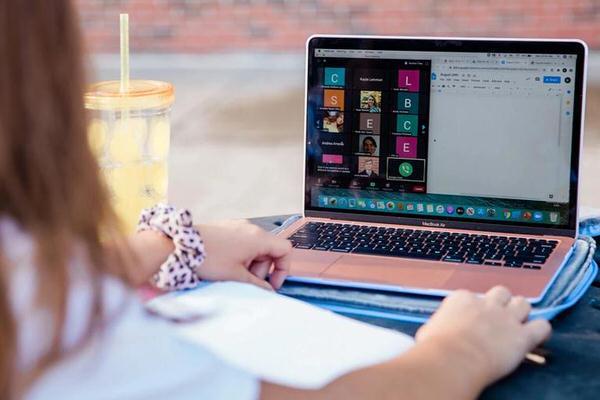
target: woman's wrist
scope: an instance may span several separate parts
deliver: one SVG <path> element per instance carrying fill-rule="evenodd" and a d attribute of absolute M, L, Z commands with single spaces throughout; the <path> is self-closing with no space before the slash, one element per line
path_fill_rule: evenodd
<path fill-rule="evenodd" d="M 459 338 L 447 337 L 440 335 L 417 343 L 413 349 L 400 358 L 404 362 L 416 368 L 422 367 L 422 371 L 426 374 L 426 380 L 430 380 L 433 388 L 441 389 L 440 397 L 463 399 L 476 398 L 479 394 L 490 382 L 489 368 L 484 357 L 476 351 L 474 347 Z"/>
<path fill-rule="evenodd" d="M 174 251 L 175 247 L 172 240 L 162 233 L 154 230 L 145 230 L 132 235 L 129 240 L 129 247 L 134 252 L 136 259 L 136 266 L 135 271 L 132 277 L 133 281 L 132 284 L 138 286 L 148 282 L 149 279 L 158 272 L 161 265 L 166 261 L 170 254 Z"/>
<path fill-rule="evenodd" d="M 153 285 L 163 290 L 175 290 L 195 288 L 200 281 L 197 271 L 204 261 L 206 254 L 203 241 L 197 228 L 193 227 L 192 214 L 188 209 L 177 209 L 167 204 L 157 204 L 156 206 L 142 210 L 137 227 L 138 232 L 150 230 L 162 233 L 172 241 L 174 248 L 167 258 L 160 266 L 152 278 Z"/>
<path fill-rule="evenodd" d="M 406 353 L 388 362 L 352 372 L 337 379 L 318 392 L 319 396 L 298 396 L 308 398 L 345 399 L 350 397 L 358 399 L 395 399 L 399 397 L 413 399 L 472 399 L 476 398 L 488 382 L 477 361 L 469 358 L 468 351 L 456 344 L 456 340 L 436 339 L 419 342 Z M 267 398 L 275 396 L 263 396 Z"/>
<path fill-rule="evenodd" d="M 402 398 L 413 399 L 475 399 L 488 382 L 480 372 L 474 360 L 469 359 L 468 352 L 459 345 L 455 345 L 457 341 L 443 338 L 424 341 L 419 343 L 406 353 L 390 361 L 349 373 L 337 379 L 321 389 L 314 391 L 299 390 L 263 382 L 261 388 L 261 399 L 268 400 L 281 398 L 292 399 L 323 399 L 334 400 L 351 398 L 356 399 L 378 399 L 382 400 Z"/>

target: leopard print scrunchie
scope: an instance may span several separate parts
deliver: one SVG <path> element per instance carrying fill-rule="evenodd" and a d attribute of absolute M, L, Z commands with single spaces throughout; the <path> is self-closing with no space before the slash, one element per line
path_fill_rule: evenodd
<path fill-rule="evenodd" d="M 162 233 L 174 241 L 175 249 L 160 267 L 159 271 L 153 276 L 152 283 L 157 287 L 164 290 L 190 289 L 196 287 L 200 281 L 196 272 L 205 259 L 205 252 L 204 245 L 199 232 L 193 225 L 191 212 L 185 209 L 177 211 L 174 207 L 164 204 L 159 204 L 142 211 L 137 227 L 137 231 L 154 230 Z"/>

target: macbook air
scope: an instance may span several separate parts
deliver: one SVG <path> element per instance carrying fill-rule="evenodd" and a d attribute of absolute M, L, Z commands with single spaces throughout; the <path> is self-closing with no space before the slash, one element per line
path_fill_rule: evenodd
<path fill-rule="evenodd" d="M 585 88 L 586 46 L 579 40 L 540 40 L 326 36 L 316 35 L 307 41 L 304 194 L 304 217 L 279 233 L 290 239 L 294 246 L 290 280 L 340 286 L 441 295 L 460 288 L 482 293 L 499 283 L 534 302 L 542 297 L 572 251 L 577 233 L 577 202 Z"/>

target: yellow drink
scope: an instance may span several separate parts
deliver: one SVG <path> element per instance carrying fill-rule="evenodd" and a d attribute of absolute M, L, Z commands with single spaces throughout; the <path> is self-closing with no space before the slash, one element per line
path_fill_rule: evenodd
<path fill-rule="evenodd" d="M 129 92 L 119 93 L 119 81 L 99 82 L 92 86 L 85 96 L 86 107 L 91 114 L 88 133 L 91 149 L 96 155 L 109 188 L 113 205 L 127 233 L 134 232 L 141 210 L 167 200 L 168 178 L 168 159 L 170 140 L 170 109 L 174 98 L 172 85 L 164 82 L 150 81 L 130 81 Z"/>

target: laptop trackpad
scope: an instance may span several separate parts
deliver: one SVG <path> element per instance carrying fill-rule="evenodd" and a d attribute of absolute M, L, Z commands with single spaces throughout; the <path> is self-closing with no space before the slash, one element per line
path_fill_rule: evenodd
<path fill-rule="evenodd" d="M 341 257 L 340 253 L 316 251 L 307 250 L 293 249 L 292 252 L 292 261 L 290 273 L 291 276 L 318 277 L 320 274 Z"/>
<path fill-rule="evenodd" d="M 455 271 L 428 261 L 351 255 L 347 255 L 342 257 L 320 274 L 321 278 L 347 280 L 383 284 L 399 285 L 409 287 L 433 289 L 444 289 L 447 282 Z"/>

